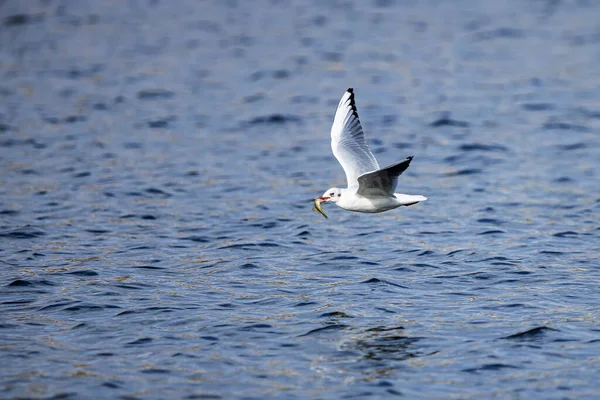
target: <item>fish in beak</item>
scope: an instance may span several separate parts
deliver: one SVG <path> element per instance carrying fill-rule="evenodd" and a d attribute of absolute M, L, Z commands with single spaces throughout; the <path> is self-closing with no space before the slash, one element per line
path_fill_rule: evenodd
<path fill-rule="evenodd" d="M 319 212 L 326 220 L 329 217 L 325 214 L 321 205 L 324 202 L 328 201 L 331 197 L 326 197 L 320 196 L 314 199 L 314 206 L 312 210 L 315 211 Z"/>

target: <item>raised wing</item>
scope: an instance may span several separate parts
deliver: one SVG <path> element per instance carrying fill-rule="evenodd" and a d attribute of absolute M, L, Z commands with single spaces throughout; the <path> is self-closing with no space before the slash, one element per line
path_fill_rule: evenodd
<path fill-rule="evenodd" d="M 379 170 L 367 173 L 364 174 L 358 177 L 359 189 L 358 187 L 357 194 L 364 196 L 382 195 L 389 196 L 393 196 L 397 185 L 398 178 L 409 166 L 413 156 L 411 156 L 402 161 Z"/>
<path fill-rule="evenodd" d="M 333 153 L 345 171 L 348 188 L 354 188 L 358 187 L 358 177 L 368 172 L 374 171 L 379 169 L 379 165 L 377 161 L 366 143 L 362 127 L 360 123 L 355 103 L 353 88 L 349 88 L 342 97 L 339 103 L 331 130 L 331 145 Z"/>

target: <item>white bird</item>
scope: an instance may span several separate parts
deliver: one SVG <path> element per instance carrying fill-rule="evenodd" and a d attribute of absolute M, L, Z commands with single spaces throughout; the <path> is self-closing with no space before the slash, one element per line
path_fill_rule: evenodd
<path fill-rule="evenodd" d="M 349 88 L 342 97 L 338 105 L 331 131 L 331 145 L 333 153 L 345 171 L 348 188 L 330 188 L 321 196 L 317 197 L 316 202 L 332 202 L 343 209 L 356 212 L 377 213 L 387 211 L 402 206 L 409 206 L 428 199 L 424 196 L 394 193 L 397 185 L 398 178 L 408 167 L 413 157 L 411 156 L 399 162 L 380 169 L 378 162 L 366 143 L 362 127 L 360 123 L 355 102 L 353 88 Z"/>

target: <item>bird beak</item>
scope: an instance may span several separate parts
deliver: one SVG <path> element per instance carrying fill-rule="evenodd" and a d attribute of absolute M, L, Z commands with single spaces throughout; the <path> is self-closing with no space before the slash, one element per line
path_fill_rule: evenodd
<path fill-rule="evenodd" d="M 329 198 L 331 197 L 326 197 L 320 196 L 317 198 L 322 201 L 320 202 L 326 202 L 331 199 Z"/>

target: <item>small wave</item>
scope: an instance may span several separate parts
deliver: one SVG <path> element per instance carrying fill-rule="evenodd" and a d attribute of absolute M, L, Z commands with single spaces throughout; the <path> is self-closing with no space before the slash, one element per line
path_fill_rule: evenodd
<path fill-rule="evenodd" d="M 138 265 L 136 266 L 132 266 L 132 268 L 144 269 L 153 270 L 163 270 L 168 268 L 155 266 L 145 265 Z"/>
<path fill-rule="evenodd" d="M 507 152 L 508 148 L 502 145 L 494 144 L 489 145 L 485 144 L 477 143 L 470 144 L 466 144 L 459 146 L 459 150 L 466 151 L 473 151 L 494 152 Z"/>
<path fill-rule="evenodd" d="M 557 329 L 541 326 L 542 327 L 537 327 L 521 332 L 504 337 L 501 339 L 522 339 L 526 340 L 535 339 L 545 336 L 548 332 L 558 331 Z"/>
<path fill-rule="evenodd" d="M 526 111 L 530 111 L 534 112 L 541 111 L 547 111 L 552 110 L 556 107 L 553 104 L 549 103 L 525 103 L 521 105 L 521 108 Z"/>
<path fill-rule="evenodd" d="M 37 14 L 15 14 L 10 16 L 9 16 L 4 19 L 4 26 L 8 27 L 15 26 L 25 25 L 41 21 L 45 18 L 43 14 L 35 15 Z"/>
<path fill-rule="evenodd" d="M 173 97 L 176 95 L 173 91 L 162 89 L 144 89 L 139 91 L 138 91 L 137 95 L 138 99 L 143 100 L 151 100 L 168 99 Z"/>
<path fill-rule="evenodd" d="M 63 301 L 59 302 L 42 307 L 39 308 L 38 311 L 49 311 L 65 307 L 70 305 L 76 303 L 75 301 Z"/>
<path fill-rule="evenodd" d="M 333 332 L 338 331 L 344 329 L 348 327 L 347 325 L 339 324 L 331 324 L 333 325 L 328 325 L 308 331 L 307 333 L 298 336 L 302 337 L 305 336 L 310 336 L 316 334 Z"/>
<path fill-rule="evenodd" d="M 85 231 L 90 233 L 97 234 L 103 234 L 112 232 L 110 230 L 102 229 L 85 229 Z"/>
<path fill-rule="evenodd" d="M 144 345 L 147 344 L 151 343 L 153 340 L 152 338 L 147 337 L 145 338 L 141 338 L 131 342 L 128 342 L 126 345 L 127 347 Z"/>
<path fill-rule="evenodd" d="M 458 176 L 471 175 L 478 174 L 483 172 L 482 169 L 474 168 L 466 168 L 468 169 L 464 169 L 456 171 L 446 173 L 445 176 Z"/>
<path fill-rule="evenodd" d="M 469 126 L 469 123 L 465 121 L 456 120 L 449 117 L 442 117 L 431 123 L 430 124 L 431 127 L 445 127 L 443 126 L 460 127 L 465 128 Z"/>
<path fill-rule="evenodd" d="M 0 215 L 8 215 L 13 216 L 19 214 L 19 212 L 15 210 L 2 210 L 1 212 L 0 210 Z"/>
<path fill-rule="evenodd" d="M 155 374 L 163 374 L 170 373 L 171 371 L 167 369 L 155 368 L 149 368 L 145 369 L 142 369 L 141 371 L 142 373 Z"/>
<path fill-rule="evenodd" d="M 385 280 L 377 278 L 371 278 L 371 279 L 364 281 L 360 282 L 366 284 L 380 284 L 389 285 L 397 287 L 406 289 L 408 287 L 393 282 L 388 280 Z"/>
<path fill-rule="evenodd" d="M 557 148 L 561 150 L 567 151 L 571 151 L 576 150 L 583 149 L 587 148 L 587 145 L 585 143 L 579 142 L 577 143 L 570 144 L 564 145 L 558 145 Z"/>
<path fill-rule="evenodd" d="M 89 312 L 98 311 L 102 310 L 106 308 L 121 308 L 117 306 L 101 306 L 93 304 L 79 304 L 81 305 L 77 305 L 65 308 L 64 311 L 73 312 Z"/>
<path fill-rule="evenodd" d="M 303 120 L 299 116 L 291 115 L 275 114 L 263 116 L 256 117 L 252 119 L 245 123 L 245 125 L 253 126 L 260 125 L 281 125 L 289 123 L 299 123 Z"/>
<path fill-rule="evenodd" d="M 95 271 L 91 270 L 74 270 L 76 271 L 71 271 L 64 273 L 68 275 L 84 276 L 85 277 L 96 276 L 99 274 Z"/>
<path fill-rule="evenodd" d="M 15 146 L 30 145 L 37 149 L 45 148 L 46 146 L 45 144 L 37 142 L 33 139 L 8 139 L 6 140 L 0 141 L 0 147 L 5 147 L 9 148 Z"/>
<path fill-rule="evenodd" d="M 487 224 L 497 225 L 498 226 L 504 223 L 504 221 L 499 220 L 492 218 L 481 218 L 477 220 L 477 222 Z"/>
<path fill-rule="evenodd" d="M 463 369 L 463 372 L 473 373 L 477 373 L 481 371 L 498 371 L 504 369 L 518 369 L 518 367 L 510 364 L 494 363 L 490 364 L 486 364 L 482 366 L 474 368 Z"/>
<path fill-rule="evenodd" d="M 304 307 L 312 305 L 316 305 L 318 303 L 310 301 L 308 302 L 301 302 L 294 305 L 294 307 Z"/>
<path fill-rule="evenodd" d="M 431 268 L 438 269 L 440 268 L 431 264 L 423 263 L 413 263 L 412 266 L 420 268 Z"/>
<path fill-rule="evenodd" d="M 332 312 L 324 313 L 319 316 L 319 318 L 354 318 L 354 317 L 343 312 L 338 311 L 334 311 Z"/>
<path fill-rule="evenodd" d="M 355 256 L 351 256 L 339 255 L 340 256 L 335 256 L 328 259 L 332 261 L 347 260 L 356 260 L 359 258 Z"/>
<path fill-rule="evenodd" d="M 170 197 L 173 196 L 169 193 L 157 188 L 152 187 L 147 189 L 146 188 L 145 192 L 154 195 L 158 195 L 166 197 Z"/>
<path fill-rule="evenodd" d="M 35 280 L 29 279 L 31 280 L 21 279 L 17 279 L 13 281 L 6 285 L 8 287 L 29 287 L 50 286 L 54 286 L 56 285 L 52 282 L 47 280 Z"/>
<path fill-rule="evenodd" d="M 210 239 L 204 236 L 190 236 L 189 237 L 185 237 L 181 238 L 181 240 L 194 241 L 192 242 L 202 243 L 206 243 L 210 242 Z"/>
<path fill-rule="evenodd" d="M 0 232 L 0 237 L 10 238 L 17 239 L 23 239 L 36 238 L 45 235 L 45 232 L 41 230 L 28 226 L 8 231 Z"/>
<path fill-rule="evenodd" d="M 506 232 L 502 230 L 489 230 L 480 233 L 477 235 L 488 235 L 501 234 L 505 234 Z"/>
<path fill-rule="evenodd" d="M 239 329 L 239 330 L 244 331 L 252 331 L 261 330 L 265 329 L 272 328 L 272 325 L 263 323 L 259 323 L 257 324 L 253 324 L 245 326 Z"/>
<path fill-rule="evenodd" d="M 565 232 L 561 232 L 553 234 L 554 237 L 563 238 L 567 238 L 574 237 L 580 235 L 576 232 L 572 231 L 563 231 Z"/>
<path fill-rule="evenodd" d="M 543 125 L 543 129 L 550 130 L 565 130 L 577 132 L 588 132 L 590 129 L 584 126 L 565 122 L 553 121 L 555 122 L 548 122 Z"/>

